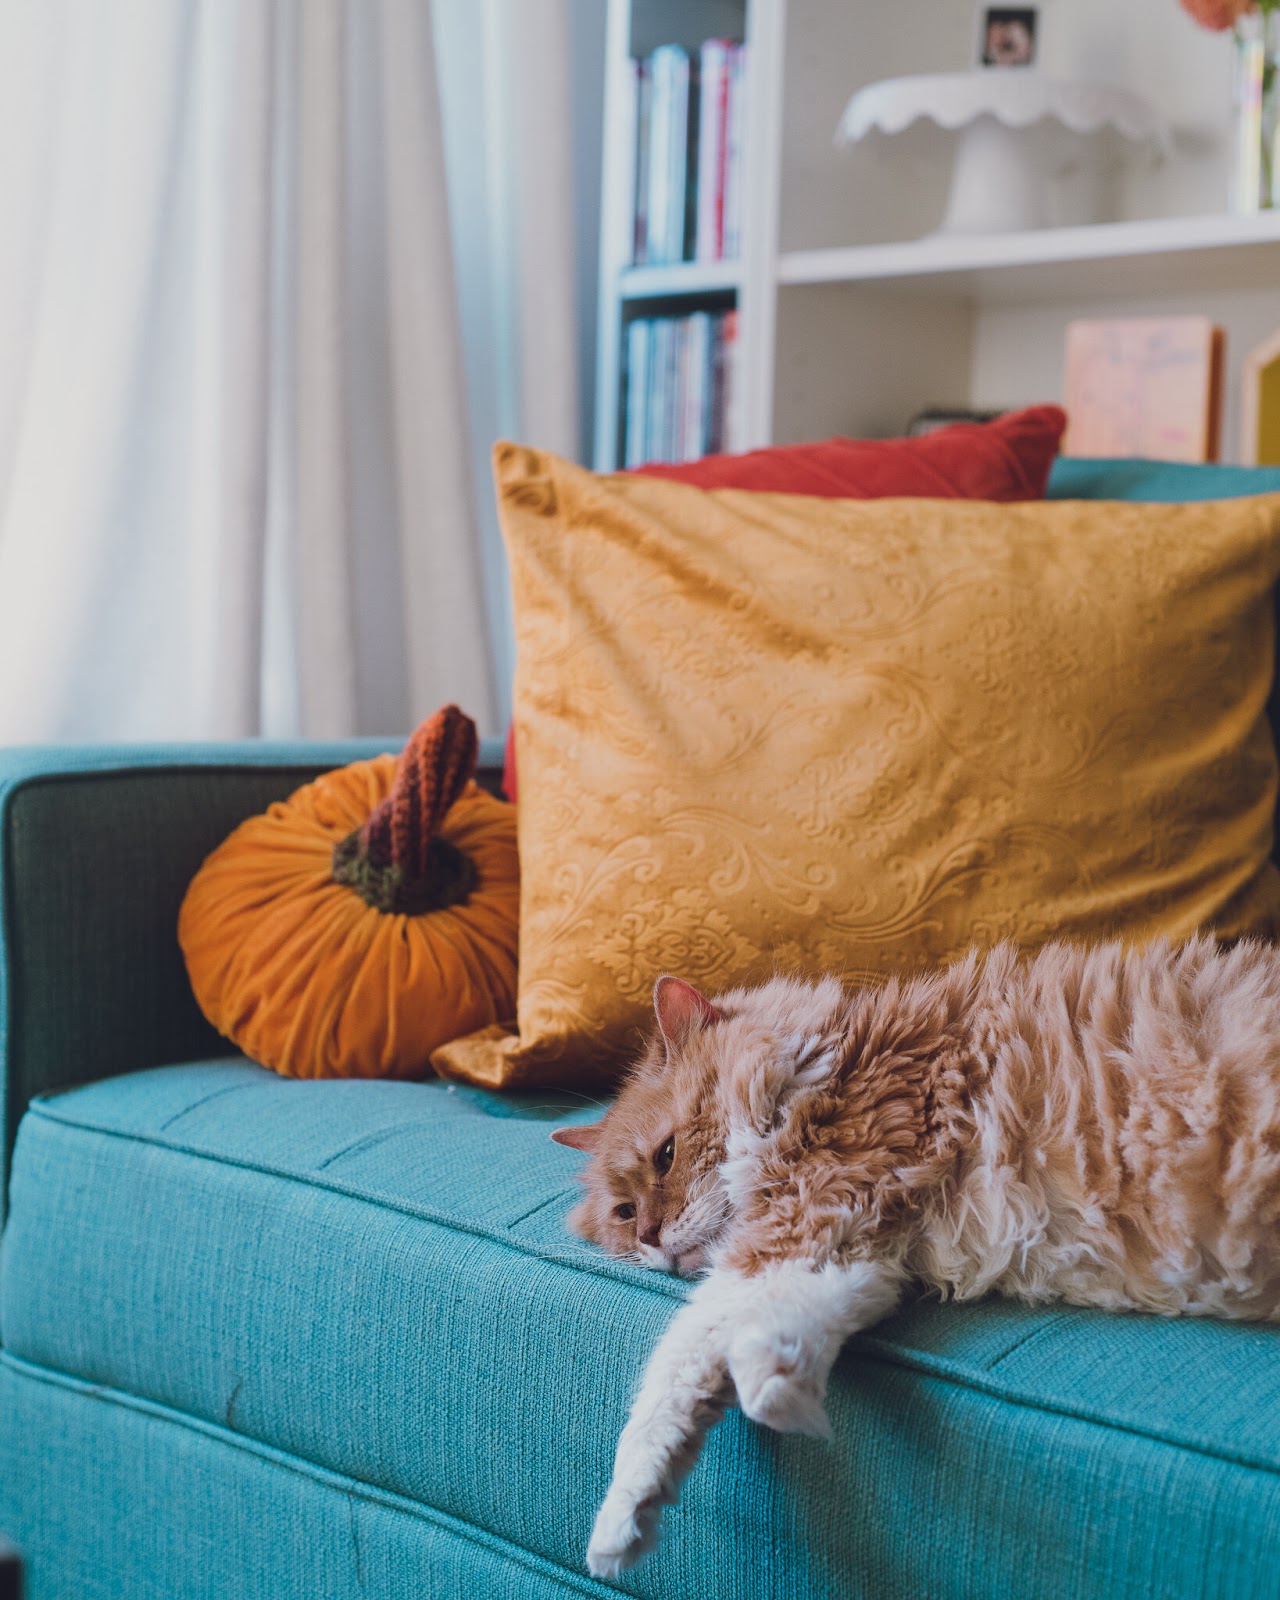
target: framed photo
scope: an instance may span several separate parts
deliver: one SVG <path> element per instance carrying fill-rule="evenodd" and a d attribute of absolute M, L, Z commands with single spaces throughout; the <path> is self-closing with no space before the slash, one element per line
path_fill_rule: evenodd
<path fill-rule="evenodd" d="M 1034 5 L 1013 7 L 1005 6 L 993 7 L 980 5 L 977 52 L 978 66 L 985 68 L 1033 67 L 1037 61 L 1039 7 Z"/>

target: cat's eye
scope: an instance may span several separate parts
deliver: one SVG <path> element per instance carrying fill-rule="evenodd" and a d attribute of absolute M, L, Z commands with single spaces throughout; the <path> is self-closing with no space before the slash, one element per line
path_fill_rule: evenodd
<path fill-rule="evenodd" d="M 665 1142 L 653 1156 L 653 1164 L 657 1172 L 661 1175 L 665 1175 L 670 1169 L 674 1158 L 675 1144 L 675 1136 L 673 1135 Z"/>
<path fill-rule="evenodd" d="M 622 1221 L 627 1221 L 635 1217 L 636 1208 L 634 1204 L 629 1202 L 624 1202 L 615 1207 L 613 1215 L 616 1219 Z"/>

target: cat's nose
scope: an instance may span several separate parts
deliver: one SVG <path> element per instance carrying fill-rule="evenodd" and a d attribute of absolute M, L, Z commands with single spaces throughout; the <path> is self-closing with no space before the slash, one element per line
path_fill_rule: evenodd
<path fill-rule="evenodd" d="M 642 1244 L 655 1247 L 659 1244 L 661 1228 L 660 1221 L 650 1219 L 643 1221 L 639 1233 L 639 1239 Z"/>

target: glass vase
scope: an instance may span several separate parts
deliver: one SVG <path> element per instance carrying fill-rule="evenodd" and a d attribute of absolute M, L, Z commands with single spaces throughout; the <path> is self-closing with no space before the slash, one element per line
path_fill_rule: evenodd
<path fill-rule="evenodd" d="M 1253 212 L 1280 207 L 1280 9 L 1270 8 L 1245 14 L 1236 24 L 1234 105 L 1235 113 L 1235 143 L 1232 182 L 1232 208 L 1238 212 Z"/>

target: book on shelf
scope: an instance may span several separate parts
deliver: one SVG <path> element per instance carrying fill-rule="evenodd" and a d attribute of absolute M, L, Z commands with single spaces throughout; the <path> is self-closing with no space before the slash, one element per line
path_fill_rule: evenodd
<path fill-rule="evenodd" d="M 722 170 L 723 189 L 723 258 L 736 259 L 741 255 L 745 82 L 745 47 L 735 48 L 730 67 L 726 152 Z"/>
<path fill-rule="evenodd" d="M 739 356 L 739 312 L 735 309 L 726 313 L 723 319 L 719 357 L 720 371 L 719 407 L 716 436 L 720 441 L 714 449 L 727 450 L 740 437 L 739 414 L 742 402 L 742 386 L 737 377 L 737 367 Z"/>
<path fill-rule="evenodd" d="M 636 317 L 627 324 L 623 384 L 624 411 L 622 434 L 624 467 L 633 468 L 649 462 L 684 462 L 729 449 L 736 435 L 733 415 L 738 327 L 737 312 L 696 311 L 688 315 Z"/>
<path fill-rule="evenodd" d="M 708 39 L 693 53 L 677 45 L 662 45 L 645 58 L 632 60 L 630 117 L 634 120 L 635 143 L 632 243 L 634 265 L 667 265 L 685 261 L 716 261 L 736 256 L 740 242 L 741 170 L 745 46 L 725 39 Z"/>
<path fill-rule="evenodd" d="M 675 323 L 671 318 L 659 318 L 654 321 L 653 334 L 655 340 L 653 370 L 647 398 L 649 417 L 646 432 L 647 459 L 669 460 L 671 456 L 670 401 L 674 378 Z"/>
<path fill-rule="evenodd" d="M 649 387 L 649 360 L 652 347 L 649 324 L 640 318 L 629 324 L 627 338 L 624 464 L 629 467 L 639 464 L 646 459 L 647 441 L 645 429 L 646 419 L 646 398 Z"/>
<path fill-rule="evenodd" d="M 689 89 L 689 54 L 679 46 L 667 45 L 655 50 L 649 60 L 652 82 L 649 112 L 647 193 L 646 264 L 666 264 L 683 258 Z"/>
<path fill-rule="evenodd" d="M 651 141 L 652 67 L 648 60 L 633 61 L 631 103 L 627 113 L 633 118 L 636 133 L 633 208 L 633 262 L 640 264 L 648 261 L 648 201 Z"/>
<path fill-rule="evenodd" d="M 1218 460 L 1222 406 L 1224 332 L 1208 318 L 1199 316 L 1082 320 L 1068 324 L 1065 345 L 1064 405 L 1069 417 L 1063 453 L 1081 456 L 1137 456 L 1170 461 L 1211 462 Z"/>
<path fill-rule="evenodd" d="M 710 313 L 704 311 L 692 314 L 687 320 L 681 376 L 681 404 L 682 426 L 681 455 L 684 460 L 697 459 L 708 453 L 709 433 Z"/>

